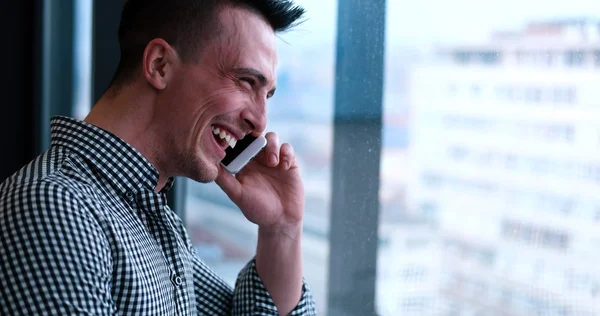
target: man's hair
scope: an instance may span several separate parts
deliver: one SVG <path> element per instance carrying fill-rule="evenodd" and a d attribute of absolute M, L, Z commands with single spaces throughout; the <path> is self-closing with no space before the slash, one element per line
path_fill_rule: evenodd
<path fill-rule="evenodd" d="M 224 7 L 241 7 L 254 11 L 264 18 L 275 32 L 283 32 L 296 25 L 304 14 L 304 9 L 296 5 L 290 0 L 126 0 L 121 17 L 118 34 L 120 50 L 120 61 L 111 84 L 111 88 L 118 88 L 133 79 L 136 71 L 141 64 L 144 50 L 149 41 L 155 38 L 162 38 L 177 50 L 180 57 L 185 62 L 194 61 L 194 57 L 202 47 L 210 40 L 221 34 L 222 30 L 218 15 Z"/>

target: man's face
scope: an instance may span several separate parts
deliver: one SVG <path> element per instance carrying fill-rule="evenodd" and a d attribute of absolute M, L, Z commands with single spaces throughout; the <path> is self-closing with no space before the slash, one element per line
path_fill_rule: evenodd
<path fill-rule="evenodd" d="M 183 63 L 176 67 L 173 78 L 159 96 L 159 102 L 165 105 L 162 109 L 163 137 L 165 144 L 157 145 L 169 161 L 161 161 L 175 174 L 185 176 L 201 182 L 211 182 L 218 176 L 219 164 L 225 155 L 225 149 L 250 132 L 263 132 L 266 125 L 266 100 L 274 94 L 277 58 L 275 33 L 270 26 L 258 15 L 247 10 L 236 8 L 226 8 L 219 14 L 224 31 L 215 39 L 197 53 L 198 62 Z"/>

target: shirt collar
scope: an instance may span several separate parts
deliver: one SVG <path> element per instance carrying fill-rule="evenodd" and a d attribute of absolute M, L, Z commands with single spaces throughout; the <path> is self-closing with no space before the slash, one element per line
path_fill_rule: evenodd
<path fill-rule="evenodd" d="M 117 136 L 107 131 L 86 122 L 63 116 L 56 116 L 51 119 L 51 146 L 62 146 L 74 151 L 88 160 L 97 168 L 96 172 L 101 174 L 119 191 L 124 194 L 131 191 L 136 192 L 141 189 L 154 190 L 158 182 L 159 172 L 140 152 Z M 173 185 L 173 178 L 169 178 L 161 193 L 167 193 Z"/>

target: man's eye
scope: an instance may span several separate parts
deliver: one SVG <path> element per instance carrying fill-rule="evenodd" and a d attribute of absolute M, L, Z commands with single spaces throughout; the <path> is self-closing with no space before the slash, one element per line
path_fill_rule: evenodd
<path fill-rule="evenodd" d="M 248 83 L 250 86 L 251 87 L 253 87 L 255 83 L 255 80 L 251 78 L 247 77 L 243 77 L 245 78 L 240 78 L 241 81 L 244 82 Z"/>

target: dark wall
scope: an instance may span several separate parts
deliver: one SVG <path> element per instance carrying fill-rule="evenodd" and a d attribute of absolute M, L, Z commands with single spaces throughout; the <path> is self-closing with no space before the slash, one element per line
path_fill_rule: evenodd
<path fill-rule="evenodd" d="M 105 0 L 103 1 L 94 1 L 93 14 L 94 23 L 93 30 L 93 60 L 92 69 L 93 73 L 92 104 L 98 100 L 106 90 L 113 76 L 119 61 L 118 30 L 121 12 L 123 4 L 123 0 Z"/>
<path fill-rule="evenodd" d="M 41 43 L 39 33 L 41 10 L 41 0 L 22 0 L 20 1 L 0 1 L 0 27 L 4 39 L 0 55 L 2 62 L 3 74 L 0 78 L 0 95 L 2 102 L 0 120 L 0 170 L 0 183 L 9 176 L 37 155 L 38 145 L 35 140 L 36 128 L 36 114 L 39 110 L 40 95 L 37 91 L 40 86 L 36 73 L 40 72 Z"/>

